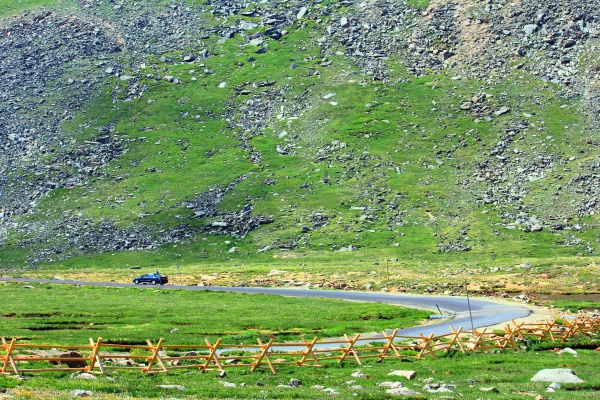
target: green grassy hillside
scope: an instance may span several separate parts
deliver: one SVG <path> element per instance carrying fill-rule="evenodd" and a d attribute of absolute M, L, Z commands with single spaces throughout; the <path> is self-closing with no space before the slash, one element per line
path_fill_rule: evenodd
<path fill-rule="evenodd" d="M 335 7 L 336 13 L 319 19 L 310 15 L 287 26 L 280 40 L 269 40 L 258 16 L 209 14 L 212 5 L 189 1 L 190 13 L 201 13 L 206 29 L 239 24 L 241 20 L 258 26 L 227 37 L 212 33 L 165 54 L 141 53 L 125 48 L 116 56 L 120 71 L 101 74 L 103 82 L 59 127 L 71 141 L 67 146 L 39 156 L 39 161 L 58 176 L 75 176 L 95 161 L 81 148 L 97 146 L 99 132 L 106 132 L 121 152 L 76 185 L 48 189 L 29 212 L 6 219 L 0 261 L 3 268 L 74 269 L 91 268 L 103 271 L 137 265 L 171 268 L 176 264 L 196 273 L 213 268 L 245 274 L 262 273 L 276 267 L 316 273 L 331 270 L 344 273 L 393 258 L 407 271 L 449 276 L 459 280 L 475 271 L 532 263 L 534 268 L 589 265 L 597 259 L 598 227 L 594 193 L 580 189 L 593 179 L 598 157 L 597 133 L 585 111 L 581 97 L 553 82 L 544 82 L 521 65 L 535 60 L 507 59 L 508 73 L 479 78 L 459 73 L 464 64 L 414 75 L 408 68 L 401 49 L 380 60 L 386 71 L 386 80 L 376 80 L 364 70 L 339 42 L 325 48 L 322 38 L 339 15 L 355 13 L 354 6 Z M 223 221 L 240 215 L 245 208 L 265 222 L 236 234 L 220 228 Z M 72 2 L 69 6 L 116 24 L 118 16 L 104 4 Z M 90 60 L 90 66 L 73 62 L 59 80 L 86 75 L 89 68 L 106 69 L 109 63 Z M 7 181 L 35 183 L 37 174 L 26 168 L 6 171 Z M 12 15 L 39 2 L 11 2 L 3 15 Z M 319 2 L 309 6 L 314 15 L 336 2 Z M 217 198 L 213 208 L 199 212 L 198 203 Z M 401 26 L 394 35 L 403 38 L 411 29 Z M 63 3 L 45 5 L 58 14 Z M 576 275 L 585 281 L 588 272 L 576 269 Z M 416 12 L 426 4 L 405 4 Z M 247 41 L 255 33 L 263 42 Z M 122 12 L 136 12 L 127 3 Z M 596 290 L 591 284 L 579 289 Z M 254 3 L 245 10 L 258 9 Z"/>

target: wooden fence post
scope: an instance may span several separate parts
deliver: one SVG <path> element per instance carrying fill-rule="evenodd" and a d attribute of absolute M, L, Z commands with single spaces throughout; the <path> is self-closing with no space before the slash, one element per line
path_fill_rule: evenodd
<path fill-rule="evenodd" d="M 251 370 L 253 372 L 259 367 L 263 358 L 266 359 L 267 362 L 272 373 L 275 374 L 275 370 L 271 361 L 268 355 L 268 351 L 274 340 L 272 337 L 266 345 L 264 345 L 260 339 L 261 338 L 257 338 L 257 340 L 262 349 L 260 354 L 257 357 L 256 361 L 251 364 L 253 364 Z"/>
<path fill-rule="evenodd" d="M 303 356 L 301 360 L 297 361 L 296 364 L 300 366 L 303 366 L 309 354 L 310 354 L 315 363 L 316 367 L 320 367 L 320 365 L 318 359 L 315 354 L 313 350 L 313 348 L 318 339 L 317 337 L 314 338 L 312 342 L 307 342 L 304 337 L 303 335 L 301 338 L 304 344 L 308 346 L 306 350 L 302 352 Z"/>
<path fill-rule="evenodd" d="M 12 354 L 14 350 L 16 343 L 16 338 L 12 338 L 12 339 L 9 345 L 6 341 L 5 338 L 2 338 L 2 342 L 5 347 L 6 347 L 7 351 L 5 360 L 4 364 L 2 368 L 2 373 L 5 374 L 8 368 L 9 362 L 12 367 L 16 375 L 19 375 L 19 372 L 16 363 Z"/>
<path fill-rule="evenodd" d="M 431 347 L 430 343 L 431 341 L 434 337 L 434 333 L 433 332 L 428 336 L 430 337 L 426 337 L 422 334 L 420 334 L 421 339 L 425 342 L 421 345 L 421 350 L 417 356 L 416 359 L 421 359 L 423 355 L 427 353 L 431 355 L 434 359 L 437 359 L 435 353 Z"/>
<path fill-rule="evenodd" d="M 488 348 L 484 340 L 484 335 L 486 332 L 487 328 L 483 328 L 485 329 L 481 332 L 479 332 L 475 329 L 474 328 L 473 332 L 475 336 L 475 340 L 471 349 L 471 352 L 474 352 L 476 348 L 480 347 L 480 343 L 485 350 L 487 353 L 488 349 Z"/>
<path fill-rule="evenodd" d="M 551 321 L 546 321 L 546 328 L 547 329 L 543 330 L 541 337 L 540 335 L 540 341 L 542 341 L 544 337 L 545 337 L 548 333 L 550 337 L 552 341 L 552 342 L 556 342 L 555 338 L 553 334 L 553 328 L 556 324 L 556 320 L 554 319 Z"/>
<path fill-rule="evenodd" d="M 502 344 L 501 349 L 504 350 L 508 347 L 509 343 L 511 348 L 516 351 L 521 351 L 520 347 L 517 344 L 515 340 L 515 336 L 518 332 L 517 328 L 516 330 L 511 330 L 510 325 L 507 324 L 505 328 L 506 334 L 504 339 L 504 343 Z"/>
<path fill-rule="evenodd" d="M 384 336 L 384 337 L 388 339 L 387 343 L 384 346 L 379 355 L 377 362 L 383 362 L 383 360 L 386 356 L 390 348 L 393 349 L 394 352 L 398 358 L 401 358 L 401 356 L 393 343 L 399 329 L 400 328 L 396 328 L 389 337 L 385 332 L 383 332 Z"/>
<path fill-rule="evenodd" d="M 348 348 L 344 349 L 341 350 L 342 354 L 339 358 L 338 363 L 342 363 L 346 357 L 349 353 L 352 353 L 356 360 L 359 365 L 363 365 L 357 353 L 354 349 L 355 342 L 359 339 L 360 335 L 361 334 L 356 334 L 354 338 L 350 339 L 346 333 L 344 336 L 348 342 L 349 344 Z"/>
<path fill-rule="evenodd" d="M 162 361 L 162 360 L 159 355 L 159 352 L 163 342 L 163 338 L 160 338 L 158 343 L 156 347 L 154 347 L 153 355 L 151 357 L 148 366 L 141 371 L 147 373 L 152 372 L 152 368 L 155 361 L 157 361 L 161 367 L 162 367 L 163 371 L 168 373 L 168 370 Z M 152 348 L 152 344 L 149 339 L 148 341 L 147 339 L 147 344 Z"/>
<path fill-rule="evenodd" d="M 460 339 L 460 335 L 463 329 L 463 326 L 460 327 L 458 331 L 457 332 L 451 324 L 450 327 L 452 334 L 450 342 L 447 345 L 445 349 L 447 351 L 452 350 L 452 346 L 456 343 L 460 351 L 464 354 L 466 353 L 466 352 L 462 343 Z"/>
<path fill-rule="evenodd" d="M 199 368 L 204 372 L 207 369 L 209 365 L 211 360 L 213 360 L 217 366 L 220 371 L 224 370 L 222 365 L 216 353 L 219 346 L 221 342 L 221 338 L 218 338 L 217 341 L 214 346 L 213 346 L 207 338 L 205 338 L 205 343 L 206 341 L 207 346 L 209 346 L 211 350 L 208 357 L 207 356 L 206 361 L 204 365 Z"/>
<path fill-rule="evenodd" d="M 93 349 L 92 354 L 90 357 L 90 365 L 86 369 L 86 371 L 91 372 L 95 369 L 95 363 L 98 362 L 99 367 L 102 374 L 105 374 L 104 366 L 99 355 L 100 348 L 102 340 L 103 339 L 99 337 L 97 341 L 98 342 L 94 342 L 92 338 L 89 338 L 89 341 Z"/>

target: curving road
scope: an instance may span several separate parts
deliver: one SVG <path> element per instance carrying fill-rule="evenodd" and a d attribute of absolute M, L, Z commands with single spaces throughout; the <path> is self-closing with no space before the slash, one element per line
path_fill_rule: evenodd
<path fill-rule="evenodd" d="M 406 294 L 395 294 L 364 292 L 314 290 L 306 289 L 276 288 L 248 287 L 221 287 L 211 286 L 207 287 L 191 286 L 167 285 L 169 286 L 158 286 L 165 289 L 235 292 L 240 293 L 269 294 L 293 297 L 318 297 L 353 301 L 376 302 L 434 311 L 436 314 L 438 306 L 445 314 L 450 314 L 454 317 L 449 320 L 444 320 L 436 324 L 403 329 L 398 331 L 398 335 L 407 336 L 417 336 L 421 333 L 439 335 L 451 332 L 450 324 L 457 328 L 463 326 L 466 331 L 471 329 L 471 320 L 474 328 L 481 328 L 528 316 L 532 311 L 522 306 L 496 303 L 478 299 L 472 299 L 468 302 L 466 297 L 433 296 Z M 124 283 L 76 281 L 70 280 L 54 280 L 30 278 L 0 278 L 0 281 L 8 281 L 82 285 L 116 287 L 144 287 L 139 285 Z M 150 288 L 157 288 L 157 286 L 146 286 Z M 471 311 L 469 312 L 469 302 Z"/>

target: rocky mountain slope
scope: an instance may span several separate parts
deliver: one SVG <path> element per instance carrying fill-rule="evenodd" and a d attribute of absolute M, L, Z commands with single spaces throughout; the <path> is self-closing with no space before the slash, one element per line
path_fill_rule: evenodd
<path fill-rule="evenodd" d="M 597 254 L 600 180 L 600 57 L 600 4 L 596 1 L 414 1 L 371 0 L 251 2 L 237 1 L 64 0 L 4 18 L 0 27 L 0 246 L 0 264 L 23 266 L 116 251 L 151 251 L 175 244 L 201 258 L 248 257 L 263 253 L 369 251 L 408 259 L 459 260 L 583 257 Z"/>

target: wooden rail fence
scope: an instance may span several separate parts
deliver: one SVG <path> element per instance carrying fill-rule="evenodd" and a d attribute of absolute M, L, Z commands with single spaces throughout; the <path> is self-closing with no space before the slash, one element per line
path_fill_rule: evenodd
<path fill-rule="evenodd" d="M 266 367 L 274 374 L 276 366 L 289 365 L 321 367 L 324 361 L 353 361 L 360 365 L 365 358 L 376 358 L 379 363 L 387 358 L 412 359 L 436 358 L 436 353 L 452 351 L 469 352 L 489 352 L 506 350 L 521 351 L 518 341 L 535 339 L 560 342 L 587 337 L 595 337 L 600 332 L 600 317 L 580 315 L 575 317 L 552 320 L 528 324 L 512 322 L 502 331 L 477 330 L 465 331 L 462 326 L 457 330 L 452 327 L 450 333 L 436 336 L 431 335 L 407 336 L 398 335 L 398 329 L 391 332 L 383 332 L 379 337 L 355 335 L 333 340 L 304 339 L 291 343 L 275 343 L 273 338 L 266 343 L 258 339 L 256 344 L 224 344 L 220 338 L 213 343 L 206 338 L 203 344 L 165 344 L 162 338 L 155 343 L 147 339 L 145 345 L 115 344 L 89 338 L 89 345 L 58 345 L 23 343 L 15 339 L 1 338 L 0 353 L 0 368 L 2 374 L 16 374 L 55 371 L 99 372 L 103 374 L 108 370 L 138 370 L 144 373 L 166 373 L 179 369 L 214 370 L 223 371 L 227 368 L 247 367 L 252 371 Z"/>

